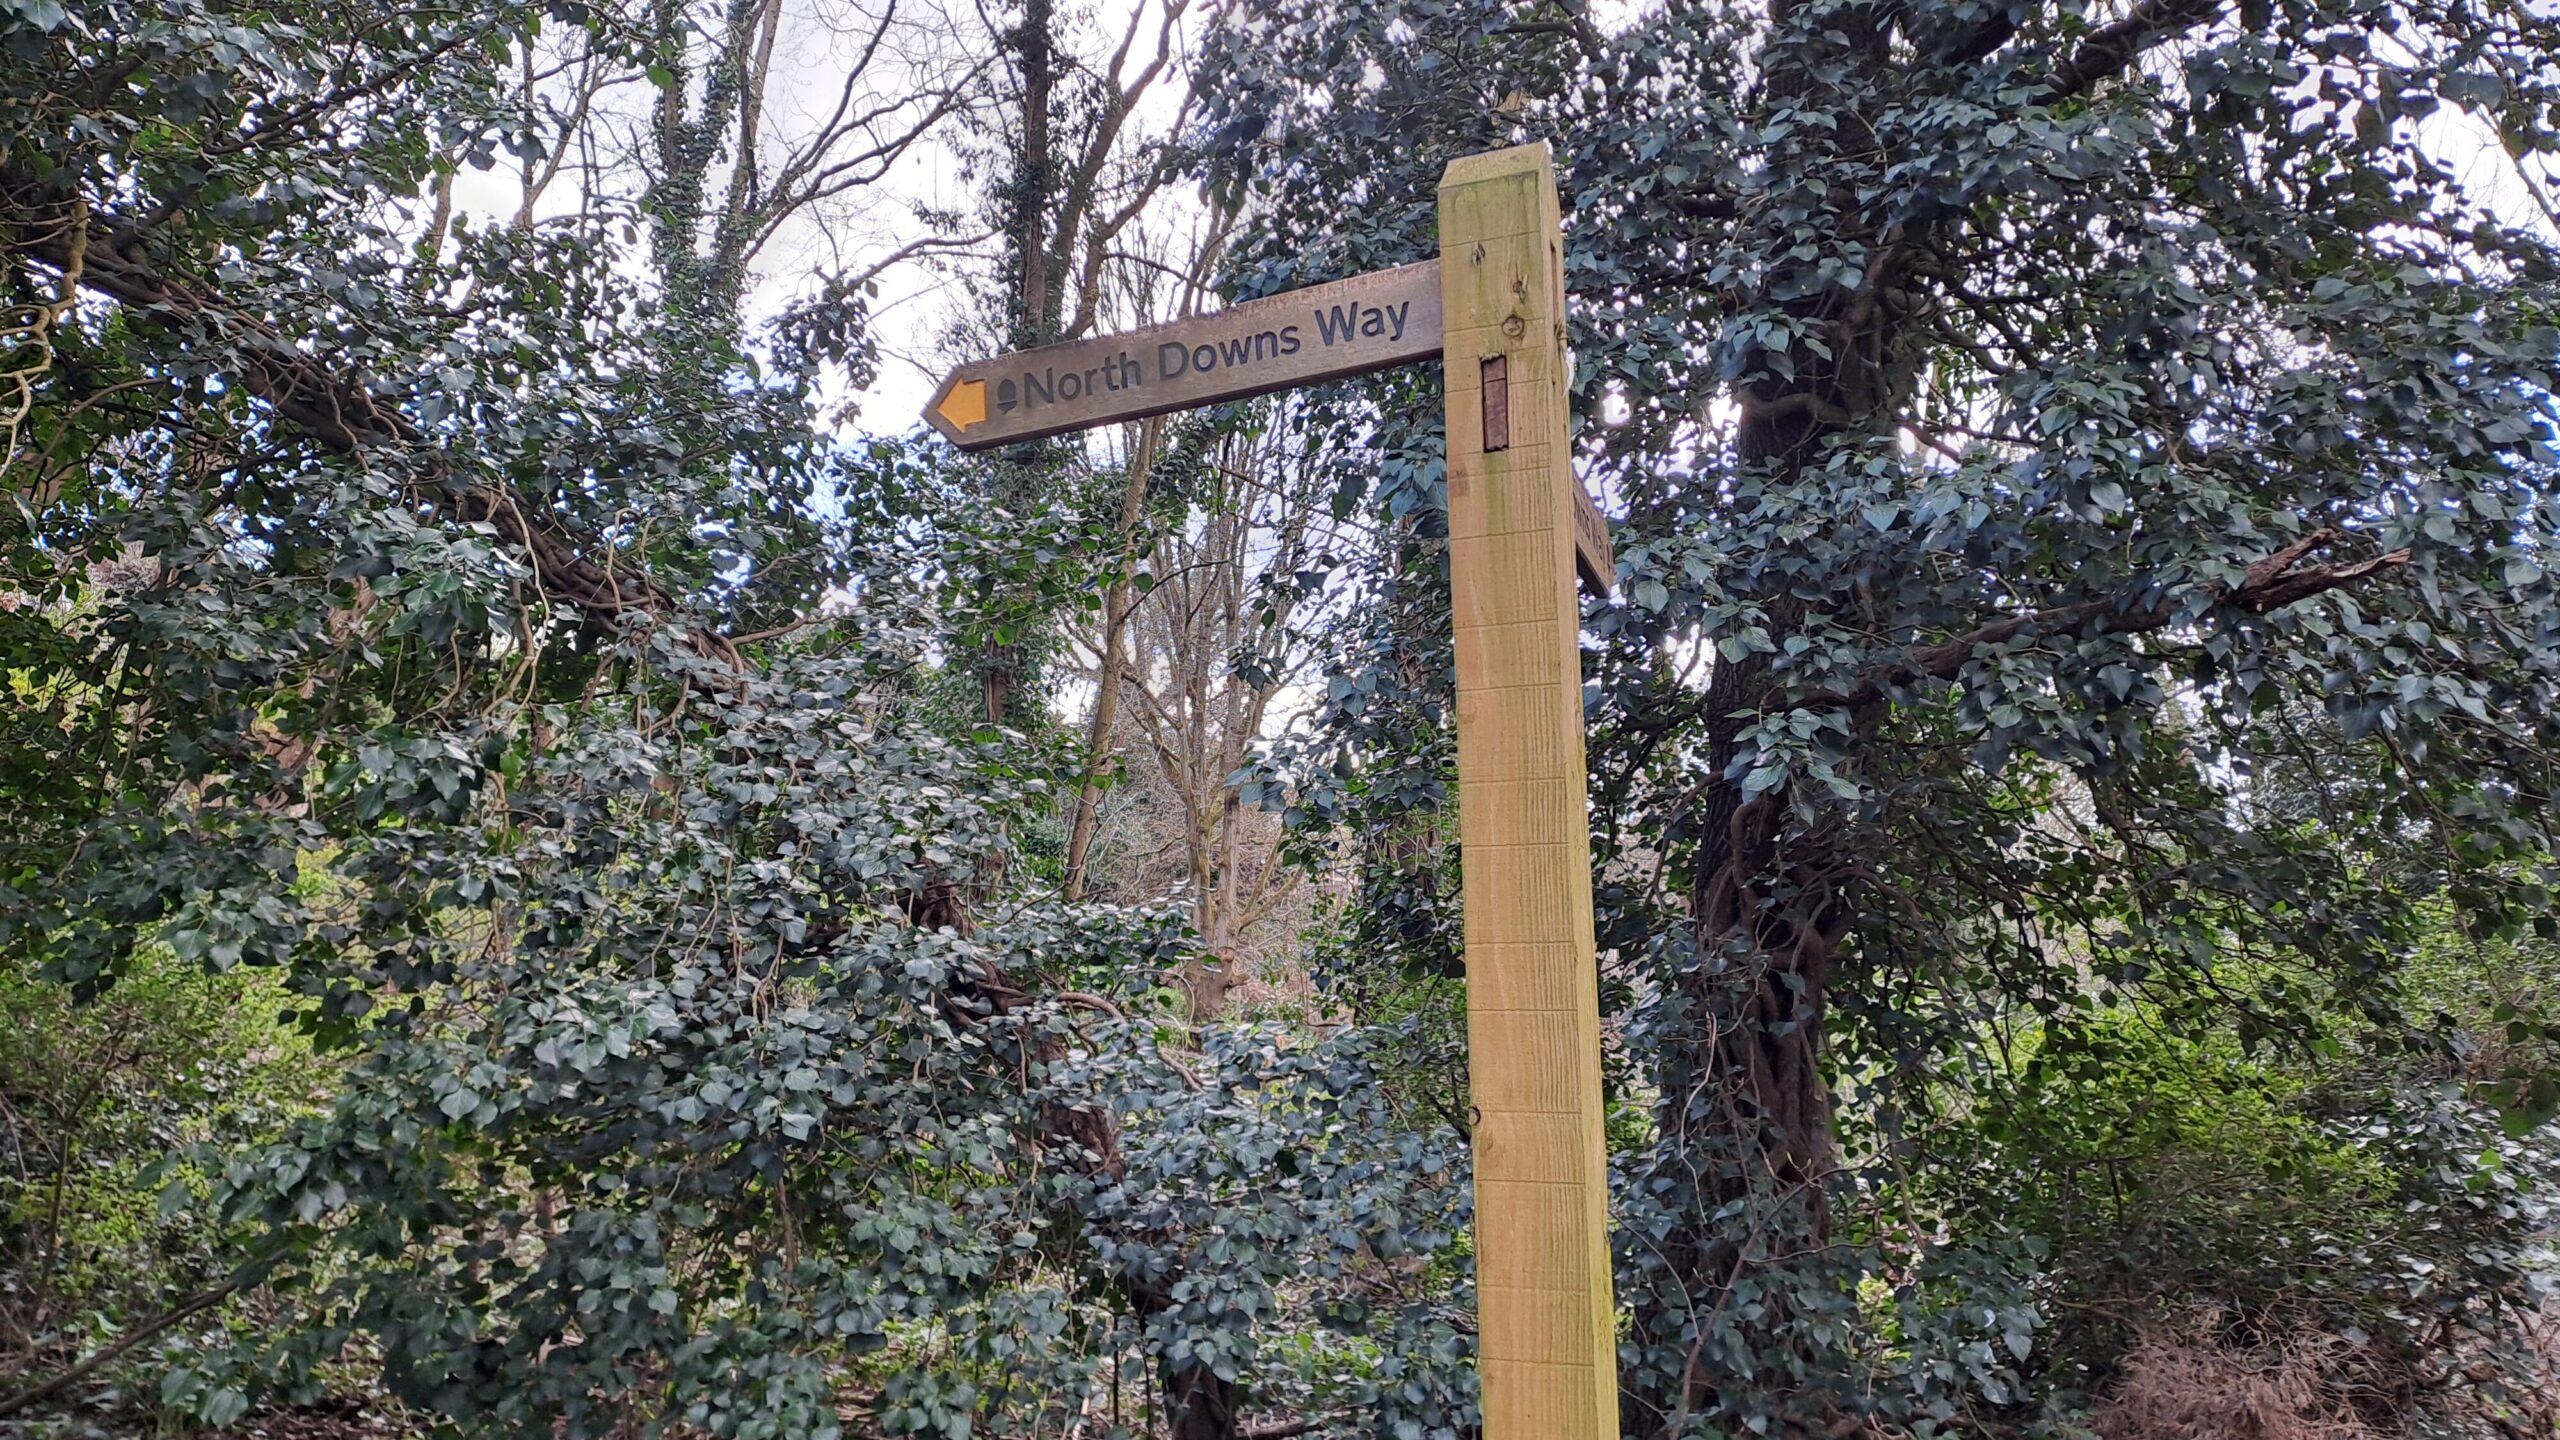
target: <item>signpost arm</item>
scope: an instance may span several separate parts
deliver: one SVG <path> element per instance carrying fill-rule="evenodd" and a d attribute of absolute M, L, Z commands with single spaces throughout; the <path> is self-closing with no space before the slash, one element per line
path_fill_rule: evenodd
<path fill-rule="evenodd" d="M 1458 694 L 1459 805 L 1477 1204 L 1480 1369 L 1487 1440 L 1605 1440 L 1618 1434 L 1615 1343 L 1575 585 L 1578 484 L 1571 467 L 1559 212 L 1551 160 L 1542 144 L 1461 158 L 1448 167 L 1439 191 L 1450 539 Z"/>

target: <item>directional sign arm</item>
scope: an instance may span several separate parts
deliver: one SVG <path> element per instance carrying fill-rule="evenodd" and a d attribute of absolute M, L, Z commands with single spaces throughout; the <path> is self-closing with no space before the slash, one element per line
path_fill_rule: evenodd
<path fill-rule="evenodd" d="M 963 450 L 985 449 L 1352 376 L 1437 355 L 1441 347 L 1439 262 L 1435 259 L 1240 304 L 1225 310 L 1116 335 L 1074 341 L 959 366 L 938 387 L 923 418 Z"/>
<path fill-rule="evenodd" d="M 959 366 L 937 388 L 923 416 L 939 433 L 963 450 L 983 450 L 1328 381 L 1442 355 L 1444 291 L 1439 260 L 1347 278 L 1124 334 L 1078 340 Z M 1577 571 L 1589 592 L 1605 598 L 1615 577 L 1607 523 L 1588 495 L 1576 489 L 1573 535 Z M 1506 370 L 1487 373 L 1486 383 L 1507 387 Z"/>

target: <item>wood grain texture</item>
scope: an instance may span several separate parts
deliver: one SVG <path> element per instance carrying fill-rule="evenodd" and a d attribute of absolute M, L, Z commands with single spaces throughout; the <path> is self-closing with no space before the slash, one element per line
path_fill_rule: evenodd
<path fill-rule="evenodd" d="M 1459 807 L 1476 1163 L 1480 1352 L 1486 1440 L 1605 1440 L 1618 1434 L 1597 983 L 1592 921 L 1576 576 L 1604 591 L 1612 576 L 1606 527 L 1571 472 L 1560 231 L 1551 157 L 1541 144 L 1465 158 L 1451 164 L 1440 187 L 1442 317 L 1447 413 L 1451 561 L 1458 684 Z M 1502 376 L 1500 445 L 1488 452 L 1485 377 Z"/>

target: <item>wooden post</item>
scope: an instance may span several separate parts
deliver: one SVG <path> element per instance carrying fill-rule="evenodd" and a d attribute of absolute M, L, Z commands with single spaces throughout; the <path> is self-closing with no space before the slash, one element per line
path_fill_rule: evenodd
<path fill-rule="evenodd" d="M 1078 341 L 957 367 L 936 392 L 925 417 L 960 449 L 984 449 L 1441 356 L 1444 364 L 1453 604 L 1458 681 L 1459 798 L 1475 1161 L 1480 1363 L 1486 1440 L 1602 1440 L 1616 1435 L 1615 1342 L 1575 579 L 1605 595 L 1614 576 L 1607 522 L 1572 474 L 1559 211 L 1549 151 L 1541 144 L 1461 158 L 1447 168 L 1439 192 L 1441 259 L 1346 279 L 1135 332 Z"/>
<path fill-rule="evenodd" d="M 1475 1164 L 1480 1364 L 1486 1440 L 1601 1440 L 1618 1435 L 1615 1342 L 1575 584 L 1578 484 L 1571 467 L 1559 211 L 1549 150 L 1540 144 L 1462 158 L 1449 165 L 1439 189 L 1450 539 L 1458 694 L 1459 803 Z"/>

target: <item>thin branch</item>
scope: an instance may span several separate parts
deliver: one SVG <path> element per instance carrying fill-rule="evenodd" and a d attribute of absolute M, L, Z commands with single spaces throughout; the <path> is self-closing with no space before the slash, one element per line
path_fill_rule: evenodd
<path fill-rule="evenodd" d="M 1329 1422 L 1323 1417 L 1309 1417 L 1294 1420 L 1267 1422 L 1239 1427 L 1236 1432 L 1237 1440 L 1289 1440 L 1312 1433 Z"/>
<path fill-rule="evenodd" d="M 2050 105 L 2083 93 L 2129 66 L 2137 57 L 2157 43 L 2219 16 L 2223 0 L 2140 0 L 2125 17 L 2091 32 L 2049 78 L 2043 102 Z"/>
<path fill-rule="evenodd" d="M 965 251 L 994 237 L 997 231 L 985 230 L 968 236 L 931 236 L 916 240 L 897 248 L 875 263 L 843 279 L 842 283 L 851 288 L 858 288 L 901 263 L 940 251 Z"/>
<path fill-rule="evenodd" d="M 58 1394 L 139 1345 L 183 1321 L 224 1301 L 240 1288 L 241 1282 L 236 1278 L 195 1295 L 126 1333 L 119 1339 L 47 1381 L 0 1401 L 0 1418 L 8 1417 Z"/>
<path fill-rule="evenodd" d="M 2127 635 L 2159 630 L 2177 621 L 2184 611 L 2165 594 L 2152 590 L 2026 613 L 1986 625 L 1957 639 L 1917 648 L 1847 691 L 1814 694 L 1795 702 L 1802 706 L 1859 709 L 1882 701 L 1894 690 L 1917 681 L 1953 679 L 1980 649 L 2026 635 L 2065 633 Z M 2247 567 L 2240 583 L 2217 596 L 2217 603 L 2261 615 L 2408 564 L 2412 553 L 2405 548 L 2356 562 L 2297 568 L 2306 557 L 2347 537 L 2344 532 L 2326 526 Z"/>

